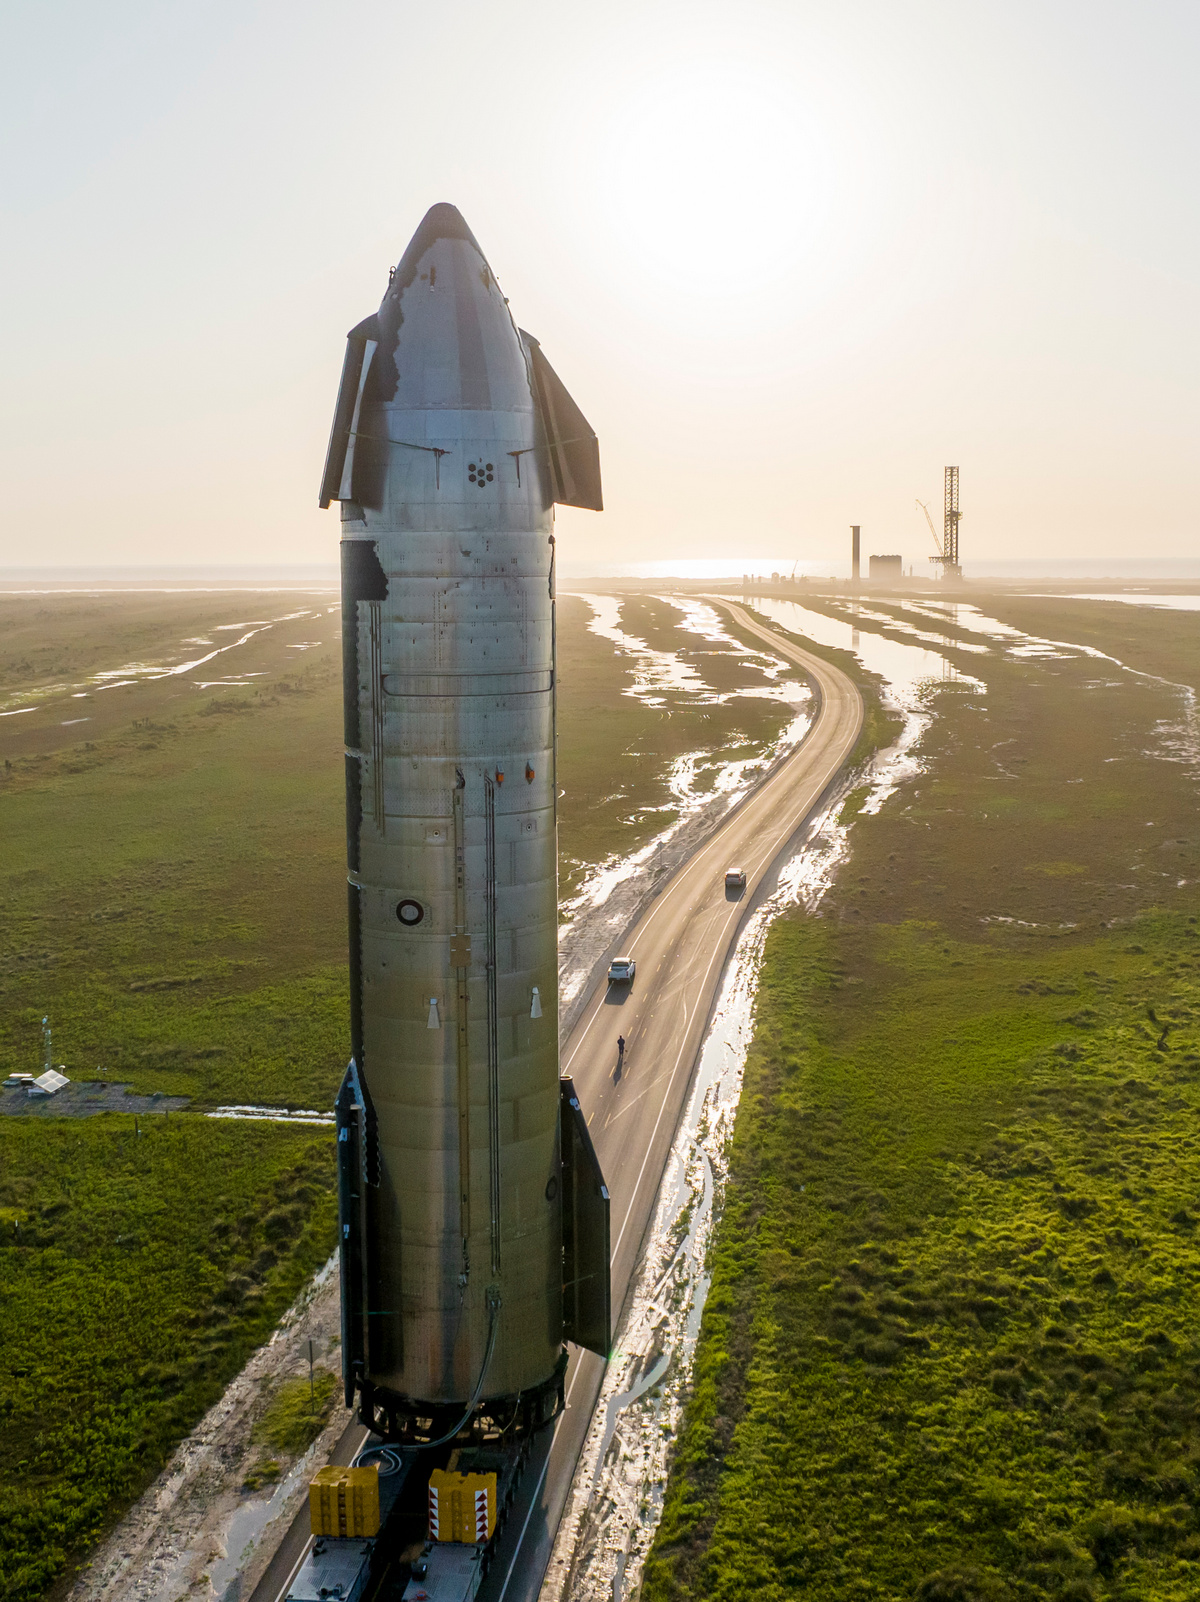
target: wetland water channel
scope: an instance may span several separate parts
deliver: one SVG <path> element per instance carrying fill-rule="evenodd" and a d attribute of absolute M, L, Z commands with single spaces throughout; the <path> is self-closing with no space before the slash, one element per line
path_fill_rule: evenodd
<path fill-rule="evenodd" d="M 50 659 L 41 651 L 34 631 L 23 645 L 32 661 L 17 662 L 8 682 L 0 690 L 0 754 L 13 758 L 63 749 L 128 728 L 131 718 L 151 721 L 176 716 L 239 691 L 264 690 L 301 666 L 308 653 L 337 642 L 340 608 L 335 587 L 324 584 L 299 593 L 269 591 L 142 590 L 124 596 L 104 591 L 52 592 L 48 597 L 60 608 L 73 606 L 78 615 L 72 646 Z M 133 647 L 137 655 L 115 655 L 122 644 Z M 11 592 L 0 591 L 0 604 L 11 601 Z M 10 610 L 6 615 L 10 623 L 21 614 Z"/>

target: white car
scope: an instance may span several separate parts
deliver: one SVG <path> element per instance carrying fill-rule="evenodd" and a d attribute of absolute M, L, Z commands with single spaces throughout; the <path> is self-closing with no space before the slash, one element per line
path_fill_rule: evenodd
<path fill-rule="evenodd" d="M 634 959 L 627 957 L 617 957 L 611 962 L 608 972 L 608 983 L 613 984 L 625 984 L 632 986 L 636 971 L 636 963 Z"/>

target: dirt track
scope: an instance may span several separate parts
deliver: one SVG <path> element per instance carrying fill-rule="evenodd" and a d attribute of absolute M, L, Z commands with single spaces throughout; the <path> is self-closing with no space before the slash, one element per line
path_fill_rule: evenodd
<path fill-rule="evenodd" d="M 339 1277 L 332 1262 L 289 1311 L 271 1341 L 261 1348 L 99 1550 L 68 1593 L 69 1602 L 179 1602 L 214 1598 L 229 1602 L 248 1596 L 306 1495 L 310 1471 L 325 1463 L 350 1417 L 338 1398 L 325 1430 L 302 1459 L 289 1465 L 272 1493 L 248 1494 L 241 1486 L 264 1453 L 252 1441 L 253 1430 L 281 1381 L 308 1373 L 307 1340 L 315 1341 L 318 1365 L 337 1369 L 340 1355 L 333 1345 L 339 1330 Z"/>

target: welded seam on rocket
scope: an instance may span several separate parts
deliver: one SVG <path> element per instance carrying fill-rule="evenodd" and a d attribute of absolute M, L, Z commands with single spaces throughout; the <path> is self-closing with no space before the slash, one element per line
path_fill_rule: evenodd
<path fill-rule="evenodd" d="M 487 957 L 488 1100 L 489 1126 L 491 1267 L 492 1276 L 500 1274 L 500 1140 L 499 1117 L 499 1063 L 496 922 L 496 897 L 495 784 L 490 776 L 485 776 L 485 802 Z"/>
<path fill-rule="evenodd" d="M 368 604 L 371 686 L 372 745 L 372 776 L 375 825 L 381 835 L 385 833 L 386 815 L 384 795 L 384 731 L 381 604 L 371 600 Z"/>

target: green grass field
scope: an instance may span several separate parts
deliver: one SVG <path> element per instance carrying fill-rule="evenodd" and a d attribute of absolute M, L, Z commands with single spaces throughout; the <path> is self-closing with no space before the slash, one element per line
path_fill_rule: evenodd
<path fill-rule="evenodd" d="M 1200 923 L 1196 781 L 1178 695 L 1089 659 L 1018 660 L 971 657 L 988 695 L 944 698 L 924 744 L 925 773 L 852 827 L 852 856 L 817 917 L 790 916 L 771 934 L 688 1412 L 642 1597 L 971 1600 L 1181 1602 L 1200 1593 L 1200 1346 L 1193 1314 L 1200 1274 Z M 1013 625 L 1110 650 L 1143 670 L 1193 683 L 1200 628 L 1194 616 L 1008 598 L 993 610 Z"/>
<path fill-rule="evenodd" d="M 36 1124 L 0 1118 L 0 1594 L 10 1599 L 39 1597 L 73 1557 L 101 1533 L 115 1510 L 136 1494 L 181 1436 L 213 1402 L 331 1250 L 336 1210 L 331 1144 L 323 1132 L 179 1117 L 140 1119 L 103 1116 Z"/>

